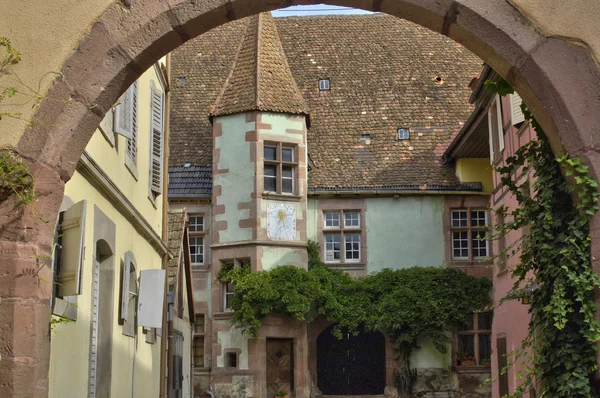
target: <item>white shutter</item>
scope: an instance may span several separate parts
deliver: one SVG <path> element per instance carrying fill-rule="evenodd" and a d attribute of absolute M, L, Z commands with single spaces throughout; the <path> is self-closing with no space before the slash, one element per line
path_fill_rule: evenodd
<path fill-rule="evenodd" d="M 147 327 L 162 328 L 163 306 L 165 287 L 165 282 L 166 270 L 146 270 L 140 272 L 140 285 L 138 299 L 138 325 Z"/>
<path fill-rule="evenodd" d="M 132 110 L 131 106 L 132 98 L 132 88 L 130 87 L 120 98 L 114 110 L 114 120 L 113 124 L 114 132 L 123 136 L 130 139 L 132 135 L 132 128 L 131 124 L 132 120 Z"/>
<path fill-rule="evenodd" d="M 151 88 L 151 127 L 152 131 L 150 177 L 150 188 L 157 195 L 162 193 L 163 160 L 164 136 L 163 132 L 164 128 L 163 126 L 164 98 L 163 93 L 152 85 Z"/>
<path fill-rule="evenodd" d="M 129 302 L 130 280 L 131 264 L 134 260 L 133 253 L 129 251 L 124 254 L 124 260 L 122 276 L 122 283 L 121 306 L 121 319 L 127 322 L 128 316 Z"/>
<path fill-rule="evenodd" d="M 497 116 L 498 130 L 498 135 L 499 151 L 502 152 L 504 148 L 504 140 L 503 119 L 501 105 L 501 98 L 497 96 L 496 101 Z"/>
<path fill-rule="evenodd" d="M 130 88 L 129 105 L 130 113 L 129 111 L 130 118 L 131 134 L 128 138 L 126 152 L 129 157 L 132 161 L 134 165 L 136 164 L 137 154 L 138 121 L 138 111 L 137 107 L 138 97 L 138 85 L 137 80 Z"/>
<path fill-rule="evenodd" d="M 77 295 L 81 294 L 81 279 L 84 256 L 85 243 L 84 241 L 85 225 L 86 201 L 84 200 L 75 204 L 63 213 L 63 218 L 59 227 L 61 236 L 62 248 L 60 253 L 61 258 L 57 281 L 59 285 L 58 292 L 58 297 Z"/>
<path fill-rule="evenodd" d="M 491 110 L 489 110 L 487 115 L 488 119 L 489 140 L 489 142 L 490 162 L 492 165 L 494 157 L 493 140 L 493 134 L 492 119 L 491 114 L 492 114 Z"/>
<path fill-rule="evenodd" d="M 512 125 L 515 125 L 524 122 L 525 118 L 521 108 L 522 99 L 516 92 L 510 95 L 511 113 L 511 121 Z"/>

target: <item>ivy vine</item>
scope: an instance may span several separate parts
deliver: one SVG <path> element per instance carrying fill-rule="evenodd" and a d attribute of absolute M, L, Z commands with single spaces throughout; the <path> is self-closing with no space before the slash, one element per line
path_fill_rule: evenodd
<path fill-rule="evenodd" d="M 268 314 L 278 314 L 309 322 L 317 316 L 321 316 L 335 324 L 334 333 L 340 337 L 343 331 L 355 334 L 360 330 L 383 332 L 393 340 L 399 365 L 397 376 L 399 392 L 411 392 L 413 373 L 410 368 L 410 354 L 425 341 L 431 341 L 440 352 L 445 353 L 450 343 L 451 333 L 460 325 L 464 324 L 470 312 L 484 307 L 490 299 L 491 280 L 474 277 L 456 269 L 443 267 L 417 267 L 402 269 L 386 269 L 355 280 L 344 272 L 326 267 L 319 259 L 318 244 L 309 242 L 309 271 L 293 266 L 279 266 L 267 271 L 250 272 L 249 267 L 231 268 L 218 274 L 220 280 L 234 282 L 235 292 L 232 302 L 234 313 L 231 322 L 249 336 L 257 336 L 263 320 Z"/>
<path fill-rule="evenodd" d="M 536 388 L 539 397 L 596 397 L 598 392 L 593 390 L 593 376 L 596 369 L 596 344 L 600 339 L 600 322 L 595 316 L 594 288 L 600 287 L 600 278 L 591 265 L 591 243 L 589 223 L 598 209 L 598 184 L 589 174 L 589 168 L 565 153 L 555 157 L 545 132 L 523 104 L 525 117 L 537 133 L 537 139 L 524 145 L 497 170 L 502 176 L 502 183 L 516 199 L 519 205 L 515 210 L 504 207 L 497 209 L 509 220 L 496 231 L 495 236 L 502 236 L 511 231 L 521 231 L 521 239 L 506 254 L 518 256 L 518 263 L 510 270 L 514 281 L 512 289 L 500 303 L 526 294 L 530 296 L 530 315 L 529 332 L 520 349 L 511 354 L 510 366 L 523 360 L 523 382 L 510 397 L 522 397 L 525 392 Z M 514 176 L 530 170 L 533 174 L 532 194 L 526 196 Z M 485 82 L 489 90 L 502 95 L 515 92 L 504 80 L 496 82 Z"/>

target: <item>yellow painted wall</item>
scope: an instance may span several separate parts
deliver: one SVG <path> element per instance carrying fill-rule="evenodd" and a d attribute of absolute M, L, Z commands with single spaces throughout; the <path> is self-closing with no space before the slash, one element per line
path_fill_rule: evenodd
<path fill-rule="evenodd" d="M 149 198 L 150 160 L 151 121 L 150 106 L 150 86 L 152 81 L 157 89 L 163 90 L 154 67 L 145 72 L 138 80 L 138 127 L 137 180 L 125 165 L 127 139 L 120 135 L 116 135 L 118 140 L 117 145 L 112 148 L 101 132 L 97 130 L 92 137 L 86 148 L 86 150 L 150 224 L 158 235 L 161 236 L 162 226 L 162 196 L 157 202 L 155 207 Z"/>
<path fill-rule="evenodd" d="M 484 192 L 493 192 L 493 184 L 492 177 L 493 175 L 489 159 L 469 158 L 461 158 L 456 161 L 456 171 L 457 175 L 462 182 L 482 182 Z"/>
<path fill-rule="evenodd" d="M 162 259 L 147 241 L 139 235 L 124 217 L 79 173 L 75 173 L 66 187 L 66 193 L 75 203 L 83 199 L 87 200 L 85 244 L 85 257 L 82 278 L 82 294 L 77 297 L 77 320 L 66 324 L 56 325 L 52 333 L 50 369 L 50 398 L 84 397 L 87 393 L 89 376 L 89 353 L 92 275 L 94 246 L 93 238 L 94 212 L 94 204 L 116 224 L 115 270 L 113 296 L 114 300 L 113 329 L 112 391 L 118 392 L 117 396 L 131 396 L 131 386 L 133 363 L 134 338 L 122 335 L 122 327 L 118 322 L 121 273 L 120 268 L 125 252 L 132 251 L 136 257 L 138 268 L 138 277 L 141 270 L 162 268 Z M 156 396 L 159 389 L 160 339 L 153 345 L 145 342 L 141 327 L 138 327 L 138 339 L 136 359 L 135 397 Z"/>
<path fill-rule="evenodd" d="M 157 397 L 159 390 L 161 345 L 159 336 L 154 344 L 146 343 L 142 328 L 138 327 L 137 346 L 134 338 L 122 334 L 122 327 L 118 322 L 120 304 L 121 274 L 121 264 L 127 251 L 133 252 L 137 263 L 137 274 L 139 279 L 140 271 L 162 268 L 162 257 L 113 205 L 77 171 L 65 186 L 65 193 L 75 203 L 87 199 L 85 241 L 85 258 L 82 273 L 82 294 L 77 297 L 77 321 L 56 325 L 52 332 L 50 370 L 50 398 L 87 397 L 89 377 L 90 322 L 91 318 L 93 258 L 94 252 L 94 206 L 98 207 L 116 226 L 116 249 L 114 264 L 112 366 L 112 395 L 118 397 Z M 161 87 L 154 69 L 150 68 L 138 81 L 138 150 L 137 159 L 138 177 L 137 182 L 125 165 L 126 138 L 119 136 L 117 145 L 113 148 L 98 129 L 85 149 L 152 227 L 157 235 L 162 236 L 162 197 L 158 198 L 156 209 L 148 197 L 150 145 L 150 82 L 154 81 L 156 86 Z M 186 334 L 191 334 L 188 323 Z"/>

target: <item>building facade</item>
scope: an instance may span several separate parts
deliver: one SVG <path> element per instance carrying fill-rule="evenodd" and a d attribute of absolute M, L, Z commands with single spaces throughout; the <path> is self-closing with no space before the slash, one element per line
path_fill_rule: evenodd
<path fill-rule="evenodd" d="M 506 165 L 506 159 L 514 155 L 518 149 L 536 137 L 535 132 L 521 111 L 521 99 L 517 93 L 501 97 L 485 89 L 484 82 L 488 80 L 495 81 L 500 78 L 489 66 L 485 66 L 480 76 L 474 84 L 471 99 L 476 108 L 445 154 L 446 161 L 458 164 L 468 165 L 463 172 L 467 176 L 477 172 L 480 179 L 492 179 L 493 191 L 490 197 L 491 225 L 500 226 L 506 221 L 503 213 L 496 210 L 506 207 L 509 213 L 519 207 L 517 200 L 501 182 L 501 175 L 495 169 Z M 524 365 L 520 360 L 513 364 L 513 355 L 521 346 L 522 341 L 527 337 L 529 326 L 529 307 L 520 300 L 510 300 L 499 305 L 501 299 L 513 288 L 514 282 L 511 276 L 511 271 L 518 263 L 518 245 L 523 231 L 512 231 L 489 242 L 495 254 L 493 273 L 495 310 L 491 337 L 492 345 L 492 373 L 499 376 L 492 380 L 492 394 L 494 398 L 513 393 L 522 382 L 520 374 Z M 533 171 L 522 167 L 513 178 L 525 195 L 531 195 L 530 187 Z M 472 166 L 480 162 L 488 163 L 485 168 Z M 529 391 L 530 397 L 535 397 L 535 391 Z M 500 372 L 505 367 L 507 372 Z"/>
<path fill-rule="evenodd" d="M 455 43 L 408 23 L 382 15 L 275 19 L 266 13 L 219 27 L 173 52 L 172 142 L 169 173 L 169 208 L 186 210 L 190 224 L 190 252 L 197 319 L 203 319 L 203 326 L 196 329 L 194 344 L 194 383 L 197 396 L 210 387 L 219 395 L 272 397 L 274 392 L 285 387 L 295 396 L 393 394 L 396 364 L 393 347 L 387 336 L 376 333 L 332 341 L 331 324 L 321 318 L 309 324 L 272 315 L 266 318 L 257 338 L 248 338 L 230 324 L 234 286 L 216 279 L 221 267 L 248 263 L 253 271 L 268 270 L 283 264 L 307 269 L 308 258 L 306 249 L 309 239 L 319 244 L 323 263 L 358 277 L 387 268 L 397 269 L 418 266 L 456 266 L 474 275 L 490 277 L 491 247 L 484 237 L 491 219 L 487 209 L 492 186 L 491 179 L 475 172 L 460 179 L 454 166 L 445 165 L 440 157 L 471 112 L 468 84 L 481 71 L 481 61 Z M 413 392 L 460 391 L 486 397 L 490 390 L 479 386 L 490 374 L 492 314 L 477 314 L 459 331 L 448 354 L 440 354 L 426 340 L 410 360 L 417 373 Z M 372 362 L 343 363 L 349 352 Z M 356 379 L 340 372 L 348 366 L 361 375 Z M 456 360 L 456 354 L 465 352 L 474 358 L 469 361 Z"/>
<path fill-rule="evenodd" d="M 168 93 L 168 72 L 164 59 L 142 75 L 124 94 L 107 115 L 90 140 L 72 178 L 65 186 L 65 194 L 56 228 L 52 264 L 54 273 L 53 322 L 51 333 L 50 397 L 65 397 L 165 396 L 168 387 L 164 365 L 166 345 L 163 337 L 166 261 L 172 257 L 166 242 L 166 188 L 164 171 L 165 147 L 168 137 L 164 121 L 168 117 L 165 104 Z M 181 343 L 180 352 L 186 352 L 189 364 L 191 355 L 191 326 L 194 318 L 184 317 L 187 325 L 186 348 Z"/>

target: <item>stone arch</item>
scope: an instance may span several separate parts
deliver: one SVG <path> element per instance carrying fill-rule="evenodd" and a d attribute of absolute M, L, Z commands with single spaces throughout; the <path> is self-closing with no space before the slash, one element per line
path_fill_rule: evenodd
<path fill-rule="evenodd" d="M 115 0 L 93 24 L 63 65 L 61 77 L 57 79 L 37 111 L 15 149 L 29 164 L 31 173 L 36 177 L 39 198 L 36 207 L 47 218 L 55 217 L 59 209 L 64 187 L 93 132 L 107 111 L 130 84 L 162 56 L 186 41 L 227 22 L 261 12 L 297 4 L 313 4 L 315 0 L 170 0 L 163 2 Z M 590 51 L 585 47 L 556 38 L 548 38 L 536 31 L 529 21 L 505 0 L 351 0 L 330 0 L 329 3 L 383 12 L 412 21 L 457 41 L 480 57 L 512 84 L 534 113 L 548 134 L 556 151 L 562 146 L 571 153 L 583 158 L 596 178 L 600 177 L 600 118 L 600 72 Z M 50 289 L 26 288 L 14 292 L 15 298 L 35 299 L 33 307 L 25 310 L 18 301 L 2 306 L 0 317 L 16 310 L 28 312 L 36 319 L 38 333 L 22 333 L 16 328 L 1 332 L 0 341 L 11 341 L 13 347 L 18 334 L 36 336 L 22 345 L 36 348 L 15 350 L 0 365 L 0 396 L 24 395 L 46 396 L 49 344 L 43 332 L 50 317 L 46 308 Z M 48 251 L 52 234 L 40 227 L 42 221 L 23 211 L 14 216 L 15 202 L 0 203 L 1 248 L 5 255 L 3 261 L 11 279 L 32 260 L 31 251 Z M 600 259 L 599 238 L 600 216 L 596 216 L 592 226 L 594 258 Z M 26 370 L 19 365 L 23 357 L 35 364 Z M 39 275 L 48 277 L 47 270 Z"/>

